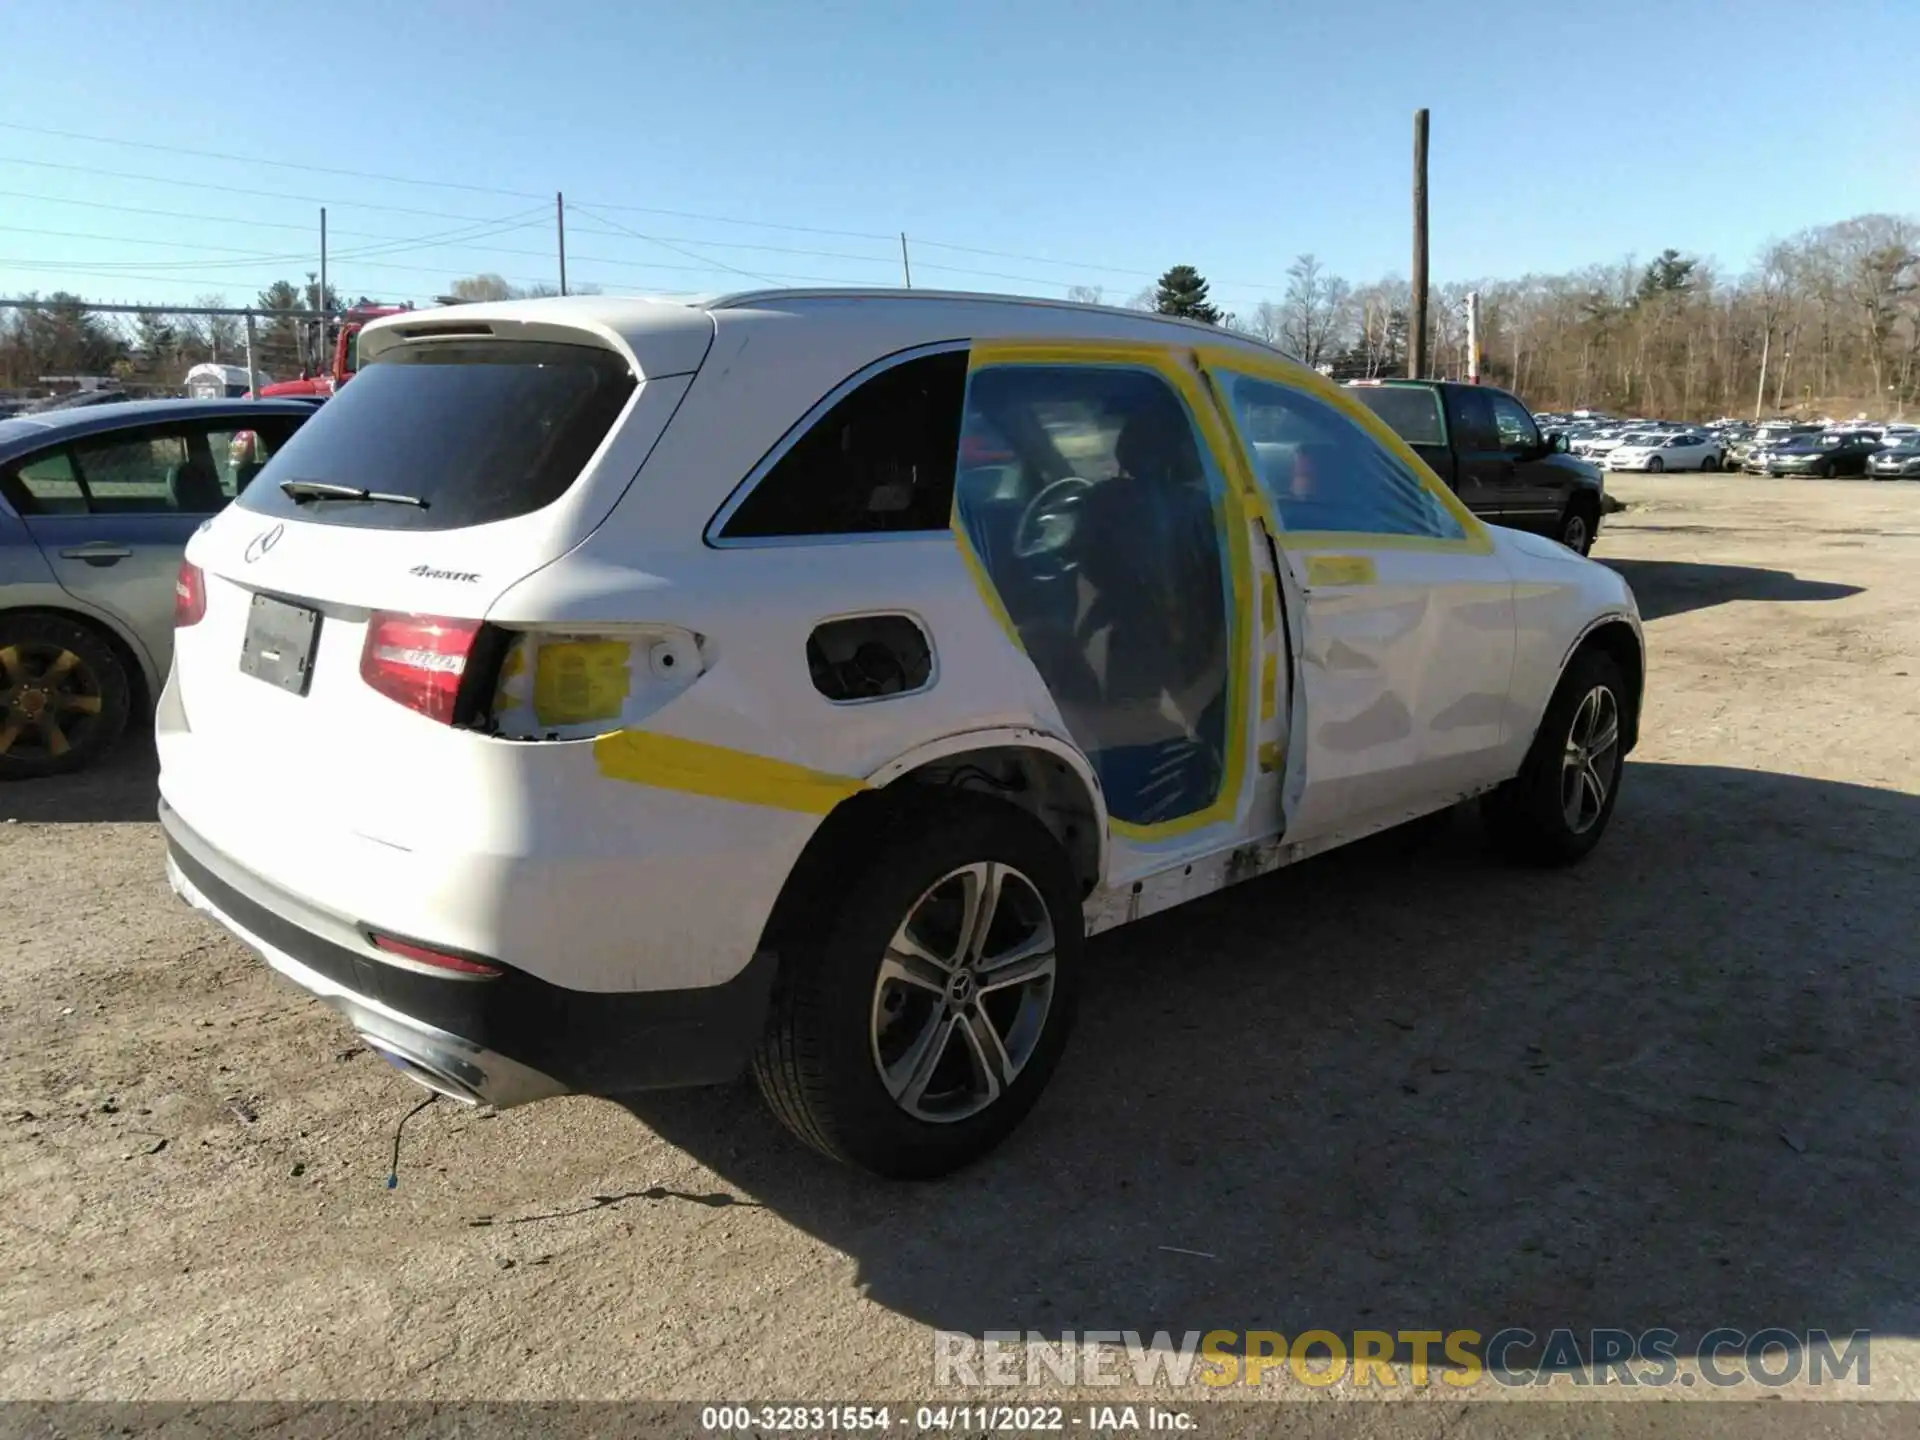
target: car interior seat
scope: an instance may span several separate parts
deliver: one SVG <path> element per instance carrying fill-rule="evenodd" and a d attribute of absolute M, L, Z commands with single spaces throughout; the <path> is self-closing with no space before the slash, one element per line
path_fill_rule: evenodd
<path fill-rule="evenodd" d="M 194 457 L 169 469 L 167 480 L 168 495 L 174 509 L 183 513 L 211 513 L 219 511 L 227 504 L 228 498 L 212 463 L 200 457 Z"/>

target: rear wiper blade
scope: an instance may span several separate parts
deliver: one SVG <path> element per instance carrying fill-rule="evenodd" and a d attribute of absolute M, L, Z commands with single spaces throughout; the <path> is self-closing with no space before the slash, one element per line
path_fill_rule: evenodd
<path fill-rule="evenodd" d="M 319 481 L 294 479 L 281 482 L 280 489 L 295 502 L 334 499 L 400 504 L 424 509 L 429 507 L 429 502 L 418 496 L 369 490 L 364 488 Z"/>

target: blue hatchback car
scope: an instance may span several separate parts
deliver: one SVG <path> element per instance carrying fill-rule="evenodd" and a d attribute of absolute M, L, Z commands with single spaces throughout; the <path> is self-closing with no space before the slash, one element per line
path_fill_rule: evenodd
<path fill-rule="evenodd" d="M 232 500 L 315 408 L 310 402 L 234 399 L 124 402 L 0 419 L 0 781 L 80 769 L 103 753 L 158 694 L 171 661 L 175 587 L 184 543 L 198 526 Z"/>

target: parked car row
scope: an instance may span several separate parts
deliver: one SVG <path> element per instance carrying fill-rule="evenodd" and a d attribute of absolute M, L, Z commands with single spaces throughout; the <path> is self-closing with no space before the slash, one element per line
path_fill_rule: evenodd
<path fill-rule="evenodd" d="M 1784 420 L 1755 424 L 1725 420 L 1695 426 L 1650 419 L 1619 420 L 1589 413 L 1573 416 L 1546 413 L 1535 417 L 1540 424 L 1560 428 L 1572 453 L 1610 470 L 1663 471 L 1735 471 L 1756 475 L 1813 477 L 1866 476 L 1878 479 L 1920 479 L 1920 466 L 1912 463 L 1920 446 L 1920 425 L 1901 422 L 1882 424 L 1809 422 Z"/>

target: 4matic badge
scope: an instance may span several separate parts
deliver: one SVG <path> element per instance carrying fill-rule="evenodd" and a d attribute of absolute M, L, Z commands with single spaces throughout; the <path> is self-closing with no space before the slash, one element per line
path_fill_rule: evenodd
<path fill-rule="evenodd" d="M 477 582 L 480 577 L 476 572 L 461 572 L 438 569 L 424 564 L 412 568 L 408 573 L 414 576 L 428 579 L 467 582 Z"/>

